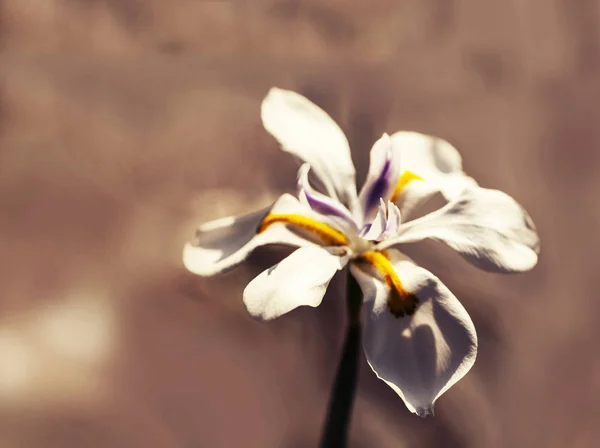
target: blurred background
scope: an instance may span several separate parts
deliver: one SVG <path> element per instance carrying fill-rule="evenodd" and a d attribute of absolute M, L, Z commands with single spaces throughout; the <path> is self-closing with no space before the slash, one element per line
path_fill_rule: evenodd
<path fill-rule="evenodd" d="M 315 447 L 344 336 L 343 278 L 337 278 L 319 309 L 300 309 L 270 324 L 257 324 L 247 316 L 241 300 L 243 287 L 252 277 L 278 260 L 281 251 L 259 250 L 243 267 L 223 276 L 204 280 L 183 270 L 180 249 L 200 222 L 265 206 L 282 192 L 294 190 L 297 165 L 260 126 L 260 102 L 272 85 L 299 91 L 328 111 L 348 134 L 361 182 L 365 177 L 370 146 L 384 131 L 415 130 L 443 137 L 461 149 L 465 168 L 481 185 L 506 191 L 524 205 L 536 222 L 543 243 L 540 263 L 532 272 L 511 277 L 481 273 L 457 256 L 431 244 L 416 254 L 461 300 L 473 318 L 480 338 L 479 357 L 472 371 L 437 402 L 435 419 L 421 419 L 409 413 L 394 392 L 376 378 L 363 359 L 351 434 L 351 447 L 598 447 L 600 436 L 600 304 L 597 293 L 600 207 L 600 5 L 599 1 L 545 0 L 297 1 L 105 0 L 1 0 L 0 23 L 0 447 Z"/>

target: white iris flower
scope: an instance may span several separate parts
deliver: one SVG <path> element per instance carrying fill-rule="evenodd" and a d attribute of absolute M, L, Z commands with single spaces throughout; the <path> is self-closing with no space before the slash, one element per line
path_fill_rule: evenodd
<path fill-rule="evenodd" d="M 260 321 L 272 320 L 302 305 L 318 307 L 333 276 L 347 265 L 363 290 L 364 350 L 371 369 L 402 398 L 409 410 L 422 416 L 432 413 L 435 400 L 466 374 L 474 363 L 477 351 L 477 335 L 471 318 L 458 300 L 436 276 L 416 264 L 401 252 L 402 245 L 432 238 L 446 244 L 478 267 L 495 272 L 519 272 L 529 270 L 538 262 L 539 239 L 531 218 L 515 200 L 501 191 L 481 188 L 463 172 L 461 158 L 457 150 L 444 140 L 413 132 L 398 132 L 390 136 L 384 134 L 373 146 L 370 157 L 370 169 L 363 189 L 357 194 L 354 168 L 347 139 L 333 119 L 316 105 L 297 93 L 273 87 L 262 103 L 262 120 L 266 130 L 278 140 L 284 150 L 305 161 L 299 171 L 297 197 L 285 193 L 270 207 L 248 215 L 221 219 L 200 226 L 193 241 L 185 245 L 183 263 L 191 272 L 204 276 L 214 275 L 242 262 L 256 247 L 269 244 L 281 244 L 298 247 L 292 254 L 251 281 L 244 290 L 243 299 L 248 312 Z M 436 198 L 444 200 L 445 205 L 425 215 L 417 213 Z M 309 169 L 320 183 L 321 193 L 309 183 Z"/>

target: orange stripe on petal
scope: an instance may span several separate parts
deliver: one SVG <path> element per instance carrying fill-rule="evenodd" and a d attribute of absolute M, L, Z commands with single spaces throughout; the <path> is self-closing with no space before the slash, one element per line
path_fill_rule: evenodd
<path fill-rule="evenodd" d="M 396 317 L 402 317 L 414 314 L 419 301 L 416 295 L 405 290 L 400 279 L 393 267 L 385 252 L 378 252 L 372 251 L 361 254 L 362 259 L 372 264 L 380 273 L 390 289 L 390 294 L 387 305 L 390 312 Z"/>
<path fill-rule="evenodd" d="M 266 230 L 269 226 L 277 223 L 290 224 L 307 230 L 317 235 L 323 240 L 324 244 L 334 246 L 343 246 L 348 244 L 348 238 L 341 232 L 328 225 L 302 215 L 296 214 L 268 214 L 263 220 L 259 228 L 257 233 L 260 233 Z"/>

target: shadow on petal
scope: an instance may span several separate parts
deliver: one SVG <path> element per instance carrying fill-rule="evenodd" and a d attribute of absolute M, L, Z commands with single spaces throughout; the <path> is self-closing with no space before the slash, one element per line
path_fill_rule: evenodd
<path fill-rule="evenodd" d="M 474 326 L 466 311 L 450 291 L 433 275 L 409 262 L 405 262 L 396 266 L 400 276 L 404 280 L 408 290 L 415 293 L 422 301 L 414 314 L 408 318 L 395 318 L 387 309 L 384 295 L 379 295 L 375 300 L 366 303 L 367 317 L 365 327 L 365 351 L 369 364 L 378 377 L 387 383 L 405 402 L 408 408 L 419 415 L 425 416 L 433 413 L 433 406 L 437 398 L 466 374 L 475 361 L 477 342 Z"/>

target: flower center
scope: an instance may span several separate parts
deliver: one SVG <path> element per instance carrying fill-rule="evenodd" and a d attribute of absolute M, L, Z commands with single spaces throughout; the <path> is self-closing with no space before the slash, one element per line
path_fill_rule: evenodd
<path fill-rule="evenodd" d="M 367 263 L 375 269 L 389 287 L 390 293 L 387 305 L 390 312 L 397 318 L 414 314 L 419 301 L 417 296 L 405 290 L 403 285 L 385 251 L 375 251 L 374 247 L 377 242 L 356 236 L 350 238 L 340 231 L 328 225 L 299 214 L 267 214 L 256 233 L 264 232 L 269 226 L 276 224 L 288 224 L 307 231 L 319 237 L 324 245 L 331 246 L 338 246 L 345 255 L 348 251 L 351 259 L 358 263 Z"/>
<path fill-rule="evenodd" d="M 352 253 L 352 258 L 357 258 L 362 254 L 371 250 L 376 243 L 358 236 L 349 239 L 348 246 Z"/>

